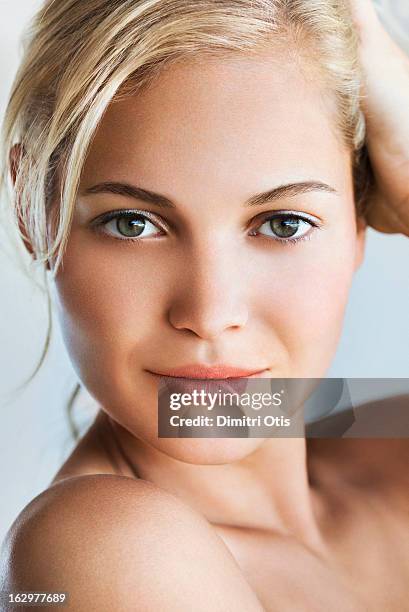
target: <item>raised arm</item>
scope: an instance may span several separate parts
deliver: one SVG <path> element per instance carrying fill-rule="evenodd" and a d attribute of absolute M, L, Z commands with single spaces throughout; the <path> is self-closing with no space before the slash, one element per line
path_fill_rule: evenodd
<path fill-rule="evenodd" d="M 376 190 L 367 215 L 368 224 L 377 230 L 388 233 L 402 233 L 409 236 L 409 58 L 391 38 L 382 25 L 375 11 L 372 0 L 351 0 L 356 22 L 360 33 L 360 58 L 364 73 L 364 110 L 367 126 L 367 145 L 376 181 Z"/>

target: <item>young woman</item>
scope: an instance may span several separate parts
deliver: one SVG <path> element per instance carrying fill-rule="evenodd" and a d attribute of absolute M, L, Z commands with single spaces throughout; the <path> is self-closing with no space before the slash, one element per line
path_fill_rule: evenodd
<path fill-rule="evenodd" d="M 101 407 L 95 421 L 47 490 L 27 505 L 10 530 L 2 551 L 1 588 L 8 592 L 68 592 L 68 610 L 219 611 L 325 611 L 334 605 L 343 611 L 407 610 L 409 565 L 407 440 L 317 440 L 307 445 L 305 438 L 160 438 L 157 432 L 157 397 L 160 378 L 324 377 L 336 347 L 353 274 L 363 259 L 366 224 L 381 231 L 409 233 L 409 61 L 384 32 L 369 1 L 319 0 L 63 0 L 47 2 L 36 19 L 8 109 L 5 140 L 15 192 L 14 207 L 22 238 L 33 257 L 48 270 L 54 284 L 56 307 L 66 344 L 79 380 Z"/>

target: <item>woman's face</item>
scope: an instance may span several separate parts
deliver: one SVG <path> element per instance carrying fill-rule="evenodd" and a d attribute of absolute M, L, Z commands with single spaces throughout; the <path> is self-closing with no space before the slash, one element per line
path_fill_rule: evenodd
<path fill-rule="evenodd" d="M 333 104 L 314 78 L 306 79 L 298 66 L 283 57 L 239 57 L 225 59 L 198 58 L 169 66 L 148 89 L 110 106 L 95 136 L 84 169 L 67 248 L 56 282 L 59 315 L 66 344 L 81 381 L 110 416 L 137 437 L 168 454 L 189 462 L 226 462 L 242 457 L 260 444 L 261 440 L 222 440 L 157 438 L 157 374 L 189 364 L 226 364 L 263 372 L 266 377 L 323 377 L 336 348 L 353 273 L 361 261 L 365 229 L 356 227 L 350 157 L 336 129 Z M 303 220 L 277 218 L 278 211 L 300 215 Z M 119 216 L 122 210 L 133 210 L 132 217 Z"/>

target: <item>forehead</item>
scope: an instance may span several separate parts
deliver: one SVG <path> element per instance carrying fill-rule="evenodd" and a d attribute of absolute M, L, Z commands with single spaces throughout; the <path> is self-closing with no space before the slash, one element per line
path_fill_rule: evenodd
<path fill-rule="evenodd" d="M 200 182 L 202 187 L 210 182 L 231 191 L 233 180 L 241 192 L 257 178 L 257 187 L 263 188 L 263 173 L 268 187 L 275 176 L 279 182 L 288 179 L 313 177 L 334 180 L 336 173 L 344 170 L 348 155 L 336 126 L 334 101 L 314 72 L 285 56 L 270 55 L 211 58 L 204 56 L 178 62 L 166 67 L 148 88 L 110 105 L 96 133 L 84 170 L 83 181 L 84 185 L 109 179 L 139 181 L 138 185 L 167 193 L 170 188 L 183 190 L 187 181 L 191 186 Z"/>

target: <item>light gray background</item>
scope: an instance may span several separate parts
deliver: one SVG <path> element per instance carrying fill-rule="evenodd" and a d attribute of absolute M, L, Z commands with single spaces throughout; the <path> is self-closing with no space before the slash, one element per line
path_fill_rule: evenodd
<path fill-rule="evenodd" d="M 73 445 L 64 413 L 65 402 L 76 380 L 56 324 L 48 359 L 43 368 L 26 390 L 18 394 L 13 393 L 13 388 L 21 383 L 32 371 L 40 356 L 46 332 L 46 303 L 43 295 L 22 270 L 19 260 L 26 260 L 23 252 L 17 257 L 4 235 L 11 233 L 4 220 L 0 235 L 0 442 L 0 541 L 11 523 L 27 502 L 45 488 Z M 365 260 L 354 281 L 340 345 L 328 375 L 336 377 L 409 378 L 409 240 L 401 235 L 389 236 L 369 229 Z M 41 3 L 37 0 L 0 0 L 0 112 L 2 116 L 10 86 L 20 57 L 20 35 L 27 21 Z M 386 24 L 398 41 L 409 51 L 409 2 L 404 0 L 377 2 Z M 75 411 L 83 431 L 95 410 L 86 395 Z"/>

